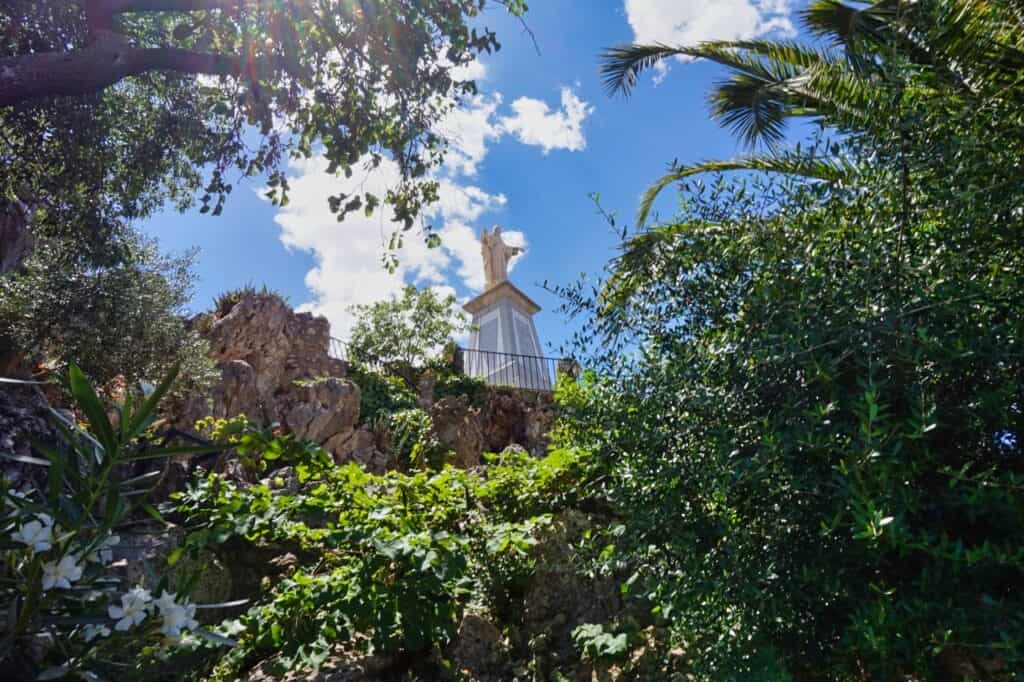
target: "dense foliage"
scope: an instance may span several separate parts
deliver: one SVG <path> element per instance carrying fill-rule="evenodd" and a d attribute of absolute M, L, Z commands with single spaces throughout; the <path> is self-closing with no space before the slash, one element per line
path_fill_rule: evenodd
<path fill-rule="evenodd" d="M 195 617 L 196 605 L 189 603 L 187 578 L 171 575 L 166 565 L 157 584 L 132 584 L 113 560 L 123 541 L 138 537 L 140 516 L 145 509 L 157 514 L 145 501 L 160 472 L 133 475 L 131 465 L 203 448 L 154 448 L 140 438 L 155 425 L 157 405 L 170 388 L 176 368 L 148 396 L 129 390 L 112 411 L 116 419 L 111 421 L 94 390 L 77 366 L 70 366 L 68 383 L 77 408 L 92 426 L 92 434 L 56 415 L 52 424 L 61 437 L 58 443 L 37 445 L 38 457 L 2 455 L 38 475 L 22 475 L 18 480 L 2 479 L 3 512 L 0 516 L 0 595 L 7 617 L 0 644 L 0 660 L 9 679 L 97 679 L 112 675 L 126 680 L 171 645 L 194 633 L 224 644 L 224 638 L 200 629 Z"/>
<path fill-rule="evenodd" d="M 676 216 L 629 235 L 598 294 L 582 285 L 564 290 L 569 310 L 588 313 L 596 374 L 563 395 L 569 411 L 563 436 L 592 451 L 607 472 L 607 494 L 629 529 L 616 559 L 634 567 L 630 588 L 650 598 L 700 676 L 717 679 L 1011 678 L 1024 659 L 1024 623 L 1018 586 L 1024 578 L 1021 434 L 1024 429 L 1021 278 L 1024 250 L 1021 91 L 1011 57 L 1021 37 L 992 18 L 1012 23 L 1014 3 L 932 2 L 850 6 L 815 2 L 806 14 L 812 30 L 841 41 L 843 50 L 764 43 L 694 48 L 695 57 L 711 51 L 739 72 L 714 95 L 743 124 L 811 112 L 848 134 L 841 141 L 763 157 L 746 167 L 774 168 L 814 179 L 687 180 L 693 169 L 675 171 L 652 191 L 680 179 L 682 200 Z M 795 63 L 811 52 L 822 56 L 804 74 Z M 786 87 L 819 88 L 817 100 Z"/>
<path fill-rule="evenodd" d="M 338 192 L 329 197 L 330 209 L 342 216 L 357 209 L 370 212 L 382 202 L 390 203 L 401 226 L 408 230 L 423 204 L 436 199 L 436 185 L 427 175 L 443 156 L 444 140 L 432 129 L 460 97 L 476 91 L 473 81 L 459 80 L 455 69 L 499 47 L 494 33 L 467 25 L 486 6 L 482 0 L 407 2 L 400 0 L 247 3 L 230 0 L 184 0 L 71 3 L 51 0 L 16 0 L 0 8 L 0 66 L 9 77 L 0 82 L 0 115 L 5 132 L 0 150 L 7 171 L 0 185 L 0 200 L 18 199 L 38 213 L 37 222 L 87 237 L 89 229 L 109 225 L 110 220 L 143 216 L 167 196 L 188 204 L 199 189 L 203 210 L 219 213 L 238 173 L 244 177 L 266 174 L 274 201 L 286 202 L 288 186 L 282 167 L 291 155 L 308 157 L 319 144 L 331 170 L 349 177 L 363 164 L 376 168 L 388 157 L 395 163 L 403 181 L 382 198 L 366 192 Z M 497 2 L 517 16 L 526 9 L 521 1 Z"/>
<path fill-rule="evenodd" d="M 442 353 L 453 336 L 465 332 L 468 326 L 464 316 L 455 308 L 455 295 L 442 296 L 430 288 L 418 289 L 411 284 L 403 288 L 401 296 L 367 305 L 353 306 L 355 319 L 348 345 L 349 357 L 355 361 L 376 365 L 401 363 L 407 366 L 422 366 Z"/>
<path fill-rule="evenodd" d="M 174 258 L 160 255 L 155 243 L 127 229 L 107 243 L 113 251 L 105 264 L 94 261 L 73 241 L 63 238 L 43 238 L 19 270 L 0 278 L 0 352 L 13 348 L 60 371 L 73 361 L 93 380 L 104 383 L 122 375 L 130 384 L 141 379 L 152 381 L 165 374 L 175 362 L 183 364 L 176 391 L 200 391 L 206 388 L 215 373 L 204 341 L 185 324 L 186 306 L 191 298 L 194 278 L 191 255 Z"/>
<path fill-rule="evenodd" d="M 178 495 L 178 507 L 192 530 L 186 545 L 196 551 L 231 541 L 283 544 L 305 559 L 286 578 L 271 585 L 241 619 L 239 645 L 217 664 L 212 679 L 234 679 L 254 664 L 271 656 L 274 670 L 318 668 L 333 653 L 412 654 L 411 662 L 428 663 L 430 650 L 449 642 L 466 608 L 487 609 L 506 602 L 531 569 L 530 551 L 538 528 L 546 524 L 550 514 L 571 501 L 585 461 L 576 451 L 558 450 L 539 461 L 527 456 L 509 456 L 491 466 L 484 476 L 450 468 L 374 476 L 352 463 L 326 472 L 293 495 L 261 485 L 242 488 L 213 474 Z"/>

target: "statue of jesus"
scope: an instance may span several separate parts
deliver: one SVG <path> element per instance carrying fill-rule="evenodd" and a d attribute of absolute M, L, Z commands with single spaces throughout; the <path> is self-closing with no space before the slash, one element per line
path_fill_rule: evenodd
<path fill-rule="evenodd" d="M 508 263 L 513 256 L 523 252 L 523 248 L 506 245 L 502 239 L 500 226 L 495 226 L 492 232 L 488 233 L 486 228 L 482 231 L 481 240 L 481 250 L 483 258 L 485 275 L 485 290 L 488 290 L 499 283 L 508 279 Z"/>

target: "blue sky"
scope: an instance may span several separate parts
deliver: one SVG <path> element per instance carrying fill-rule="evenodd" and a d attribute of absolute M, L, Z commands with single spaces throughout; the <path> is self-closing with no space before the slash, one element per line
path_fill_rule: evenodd
<path fill-rule="evenodd" d="M 237 186 L 221 217 L 167 211 L 142 226 L 170 252 L 199 247 L 197 294 L 192 308 L 203 311 L 221 291 L 249 283 L 271 287 L 286 294 L 292 304 L 328 316 L 335 336 L 345 337 L 350 321 L 348 306 L 392 296 L 406 282 L 451 289 L 462 300 L 481 292 L 482 269 L 476 237 L 481 228 L 500 223 L 512 242 L 526 245 L 527 253 L 515 262 L 510 279 L 543 307 L 536 321 L 545 352 L 557 347 L 567 336 L 566 321 L 554 311 L 559 301 L 539 287 L 541 282 L 568 284 L 583 273 L 596 274 L 615 253 L 616 239 L 588 195 L 599 192 L 603 206 L 628 221 L 644 188 L 675 158 L 684 163 L 711 158 L 727 158 L 743 152 L 732 137 L 708 118 L 705 97 L 721 69 L 705 63 L 673 61 L 665 71 L 648 76 L 630 99 L 605 95 L 598 70 L 598 55 L 603 47 L 636 40 L 693 43 L 701 40 L 793 35 L 797 0 L 552 0 L 532 2 L 527 21 L 538 47 L 517 21 L 492 8 L 479 22 L 497 31 L 503 49 L 472 67 L 482 93 L 442 126 L 454 147 L 441 174 L 443 199 L 430 218 L 445 240 L 442 249 L 426 250 L 416 237 L 407 238 L 398 273 L 386 273 L 379 258 L 392 227 L 384 214 L 338 224 L 327 208 L 325 197 L 355 183 L 326 175 L 319 158 L 289 168 L 293 194 L 288 208 L 279 210 L 261 198 L 261 182 Z M 360 181 L 383 189 L 392 181 L 389 168 Z M 661 205 L 671 212 L 671 191 Z"/>

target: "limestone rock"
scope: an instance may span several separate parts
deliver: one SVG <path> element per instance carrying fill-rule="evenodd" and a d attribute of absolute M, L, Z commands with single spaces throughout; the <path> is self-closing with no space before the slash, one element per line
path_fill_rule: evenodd
<path fill-rule="evenodd" d="M 173 551 L 180 546 L 184 533 L 167 532 L 162 534 L 125 535 L 113 550 L 115 564 L 124 561 L 124 576 L 128 585 L 140 585 L 154 591 L 162 576 L 168 573 L 177 577 L 186 576 L 200 568 L 200 574 L 189 596 L 194 604 L 220 603 L 231 599 L 233 583 L 230 570 L 217 555 L 209 551 L 202 551 L 195 560 L 186 555 L 179 560 L 172 569 L 168 569 L 167 559 Z"/>
<path fill-rule="evenodd" d="M 577 510 L 568 510 L 556 516 L 539 538 L 536 557 L 536 569 L 527 589 L 525 600 L 525 626 L 527 638 L 543 636 L 548 643 L 548 654 L 554 663 L 571 660 L 575 654 L 570 632 L 577 626 L 584 623 L 604 623 L 621 613 L 623 606 L 618 580 L 610 576 L 587 577 L 578 573 L 575 568 L 578 562 L 573 547 L 583 534 L 593 523 L 587 515 Z"/>
<path fill-rule="evenodd" d="M 292 344 L 285 334 L 288 318 L 294 314 L 284 301 L 277 296 L 265 295 L 245 295 L 232 307 L 228 313 L 213 323 L 206 336 L 210 344 L 211 357 L 218 361 L 241 360 L 253 367 L 258 393 L 268 398 L 278 387 Z"/>
<path fill-rule="evenodd" d="M 483 425 L 484 450 L 491 452 L 499 452 L 507 445 L 515 443 L 524 447 L 535 456 L 541 456 L 546 452 L 548 445 L 547 435 L 555 419 L 555 408 L 551 394 L 542 392 L 500 388 L 489 388 L 486 394 L 485 403 L 480 413 L 480 420 Z"/>
<path fill-rule="evenodd" d="M 528 450 L 522 446 L 516 443 L 513 443 L 503 448 L 500 454 L 503 456 L 508 455 L 520 456 L 530 454 Z"/>
<path fill-rule="evenodd" d="M 466 469 L 480 464 L 484 445 L 484 436 L 479 413 L 470 407 L 464 395 L 459 397 L 446 397 L 434 404 L 430 412 L 435 435 L 442 446 L 455 451 L 456 465 Z"/>
<path fill-rule="evenodd" d="M 502 633 L 493 623 L 477 615 L 467 613 L 461 621 L 455 638 L 450 647 L 450 655 L 457 669 L 462 675 L 471 679 L 478 679 L 499 666 L 504 656 L 504 645 Z"/>
<path fill-rule="evenodd" d="M 284 415 L 284 423 L 296 438 L 313 441 L 323 445 L 335 436 L 350 431 L 359 420 L 360 395 L 359 388 L 354 383 L 330 377 L 325 379 L 291 387 L 287 398 L 281 402 L 287 406 Z"/>
<path fill-rule="evenodd" d="M 252 367 L 258 396 L 262 402 L 269 403 L 276 392 L 286 388 L 295 380 L 327 376 L 344 377 L 345 369 L 342 361 L 329 357 L 330 327 L 326 318 L 306 313 L 295 313 L 278 295 L 250 293 L 242 296 L 221 318 L 216 319 L 204 335 L 210 344 L 212 358 L 219 362 L 241 360 Z"/>
<path fill-rule="evenodd" d="M 212 394 L 213 402 L 213 415 L 220 417 L 228 417 L 242 414 L 255 419 L 260 413 L 260 395 L 258 390 L 255 369 L 246 360 L 225 360 L 217 365 L 221 373 L 221 380 L 214 386 Z"/>
<path fill-rule="evenodd" d="M 423 373 L 417 381 L 417 401 L 420 408 L 426 410 L 434 403 L 434 399 L 436 383 L 436 376 L 432 371 L 428 370 Z"/>
<path fill-rule="evenodd" d="M 52 442 L 58 434 L 49 421 L 49 406 L 43 394 L 34 386 L 23 386 L 7 384 L 0 384 L 0 452 L 21 456 L 32 456 L 31 441 Z M 44 470 L 39 466 L 3 460 L 3 474 L 18 487 L 29 484 L 37 488 L 41 483 Z"/>

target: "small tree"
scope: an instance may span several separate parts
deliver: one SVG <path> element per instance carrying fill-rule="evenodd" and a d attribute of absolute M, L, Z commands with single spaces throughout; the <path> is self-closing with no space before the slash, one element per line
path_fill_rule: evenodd
<path fill-rule="evenodd" d="M 92 380 L 104 383 L 120 375 L 133 382 L 142 379 L 154 381 L 176 362 L 182 363 L 178 390 L 200 390 L 215 376 L 205 342 L 185 324 L 186 306 L 193 293 L 192 254 L 172 258 L 160 254 L 156 244 L 127 227 L 115 239 L 116 248 L 108 263 L 98 265 L 69 239 L 43 239 L 18 271 L 0 277 L 0 353 L 7 347 L 62 368 L 75 361 Z"/>
<path fill-rule="evenodd" d="M 469 328 L 466 320 L 454 307 L 455 297 L 451 295 L 441 297 L 431 289 L 418 290 L 415 286 L 409 285 L 403 289 L 401 297 L 364 305 L 352 306 L 356 321 L 350 336 L 349 351 L 351 358 L 370 363 L 400 362 L 412 365 L 421 364 L 435 357 L 453 335 L 465 332 Z"/>

